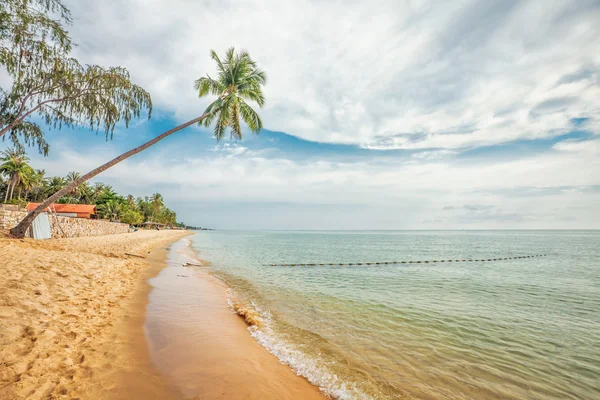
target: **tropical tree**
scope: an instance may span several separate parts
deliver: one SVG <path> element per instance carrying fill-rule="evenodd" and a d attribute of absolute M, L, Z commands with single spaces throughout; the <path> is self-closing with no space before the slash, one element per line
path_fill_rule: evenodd
<path fill-rule="evenodd" d="M 133 195 L 129 194 L 128 196 L 127 194 L 126 200 L 128 208 L 132 210 L 136 210 L 136 208 L 135 199 Z"/>
<path fill-rule="evenodd" d="M 122 208 L 121 203 L 115 200 L 111 200 L 107 202 L 98 206 L 98 210 L 101 217 L 108 219 L 112 221 L 119 219 L 121 212 Z"/>
<path fill-rule="evenodd" d="M 80 195 L 79 191 L 80 185 L 71 190 L 67 195 L 64 202 L 68 204 L 73 203 L 78 203 Z M 74 171 L 70 171 L 66 176 L 64 180 L 66 185 L 76 181 L 81 178 L 81 175 Z"/>
<path fill-rule="evenodd" d="M 27 200 L 31 194 L 33 200 L 37 200 L 38 196 L 41 194 L 43 187 L 45 179 L 45 170 L 36 170 L 32 169 L 30 175 L 28 179 L 28 188 L 26 188 L 24 199 Z"/>
<path fill-rule="evenodd" d="M 120 217 L 120 222 L 125 223 L 132 225 L 139 225 L 143 223 L 144 221 L 144 216 L 140 213 L 127 207 L 125 207 L 124 211 L 121 212 Z"/>
<path fill-rule="evenodd" d="M 106 203 L 110 201 L 120 201 L 122 198 L 110 185 L 102 184 L 102 189 L 95 193 L 95 203 L 99 205 Z"/>
<path fill-rule="evenodd" d="M 159 193 L 155 193 L 151 196 L 150 201 L 150 206 L 152 210 L 152 216 L 153 220 L 155 220 L 157 215 L 158 215 L 160 210 L 164 207 L 164 203 L 163 196 Z"/>
<path fill-rule="evenodd" d="M 21 185 L 29 185 L 30 178 L 34 171 L 28 164 L 29 159 L 23 151 L 14 148 L 10 148 L 0 153 L 0 173 L 8 176 L 8 187 L 6 191 L 4 202 L 12 200 L 15 188 Z"/>
<path fill-rule="evenodd" d="M 93 194 L 93 188 L 87 183 L 89 182 L 84 182 L 76 188 L 79 201 L 80 203 L 89 204 L 93 203 L 94 199 Z"/>
<path fill-rule="evenodd" d="M 266 74 L 260 70 L 247 52 L 241 51 L 236 54 L 233 48 L 229 48 L 223 61 L 218 57 L 215 51 L 211 51 L 211 56 L 217 65 L 217 78 L 213 79 L 209 76 L 198 79 L 194 84 L 200 98 L 210 93 L 219 97 L 209 105 L 202 115 L 167 131 L 142 145 L 131 150 L 96 168 L 52 195 L 26 216 L 11 232 L 15 237 L 24 237 L 35 217 L 52 203 L 74 188 L 122 161 L 148 148 L 174 133 L 197 123 L 202 123 L 206 126 L 216 120 L 215 136 L 218 141 L 223 138 L 225 130 L 229 127 L 231 136 L 241 139 L 242 135 L 240 117 L 248 126 L 252 132 L 257 133 L 262 129 L 262 122 L 258 114 L 245 101 L 253 101 L 261 107 L 265 105 L 265 100 L 262 88 L 266 81 Z"/>
<path fill-rule="evenodd" d="M 71 22 L 69 10 L 63 5 L 61 0 L 3 0 L 0 4 L 0 63 L 12 79 L 10 88 L 0 88 L 0 137 L 8 136 L 15 146 L 22 147 L 22 141 L 29 145 L 37 145 L 42 154 L 47 154 L 49 148 L 40 125 L 29 117 L 37 115 L 48 125 L 59 129 L 65 126 L 86 126 L 95 131 L 103 130 L 107 138 L 111 138 L 117 123 L 124 120 L 126 128 L 132 119 L 138 118 L 143 110 L 147 109 L 150 118 L 152 106 L 150 95 L 142 88 L 132 83 L 128 71 L 121 67 L 104 68 L 97 65 L 80 65 L 77 60 L 69 56 L 72 44 L 64 25 Z M 47 13 L 60 16 L 58 20 L 52 19 Z"/>
<path fill-rule="evenodd" d="M 63 178 L 61 177 L 56 177 L 56 176 L 50 178 L 46 180 L 44 187 L 43 194 L 47 197 L 57 192 L 65 186 L 65 182 Z"/>

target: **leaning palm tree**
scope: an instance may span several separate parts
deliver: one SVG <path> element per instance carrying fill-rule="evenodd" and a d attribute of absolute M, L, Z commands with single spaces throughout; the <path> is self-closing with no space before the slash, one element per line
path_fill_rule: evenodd
<path fill-rule="evenodd" d="M 211 94 L 219 97 L 209 105 L 202 115 L 172 129 L 160 135 L 144 144 L 121 155 L 84 175 L 77 180 L 70 183 L 40 204 L 37 208 L 32 211 L 15 227 L 10 231 L 13 235 L 20 238 L 24 237 L 35 217 L 52 203 L 78 186 L 120 162 L 146 149 L 174 133 L 197 123 L 208 127 L 212 122 L 216 122 L 214 132 L 217 140 L 222 140 L 228 127 L 232 137 L 242 139 L 240 117 L 248 126 L 252 132 L 257 133 L 262 129 L 262 122 L 259 116 L 246 101 L 253 101 L 263 108 L 265 100 L 262 88 L 266 82 L 266 74 L 260 70 L 247 52 L 241 51 L 236 54 L 233 47 L 227 51 L 224 59 L 220 59 L 214 50 L 211 51 L 211 57 L 217 65 L 217 74 L 215 79 L 209 76 L 201 78 L 195 81 L 195 87 L 200 97 Z"/>

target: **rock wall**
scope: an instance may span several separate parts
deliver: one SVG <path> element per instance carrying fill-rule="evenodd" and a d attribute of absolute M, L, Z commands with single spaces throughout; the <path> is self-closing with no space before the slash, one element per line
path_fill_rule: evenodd
<path fill-rule="evenodd" d="M 24 209 L 18 207 L 20 206 L 14 205 L 0 204 L 0 229 L 9 229 L 15 226 L 27 215 L 27 211 Z"/>
<path fill-rule="evenodd" d="M 78 218 L 74 218 L 62 216 L 49 215 L 49 219 L 53 238 L 96 236 L 124 233 L 129 232 L 129 224 L 115 223 L 107 221 Z M 0 229 L 9 229 L 15 226 L 27 215 L 27 211 L 11 205 L 0 205 Z"/>
<path fill-rule="evenodd" d="M 109 235 L 113 234 L 126 233 L 129 231 L 129 224 L 115 223 L 107 221 L 59 216 L 50 215 L 49 217 L 53 238 L 77 237 Z"/>

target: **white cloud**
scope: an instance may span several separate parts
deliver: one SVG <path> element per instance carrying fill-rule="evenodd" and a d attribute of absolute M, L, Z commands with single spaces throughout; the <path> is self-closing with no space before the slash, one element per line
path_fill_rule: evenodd
<path fill-rule="evenodd" d="M 222 52 L 231 45 L 248 50 L 270 76 L 266 91 L 268 105 L 263 111 L 265 127 L 314 141 L 355 144 L 370 148 L 453 149 L 490 145 L 525 138 L 543 138 L 571 130 L 570 118 L 589 117 L 588 128 L 600 134 L 597 116 L 600 111 L 600 7 L 593 1 L 384 1 L 374 4 L 366 1 L 334 2 L 303 0 L 249 2 L 174 0 L 125 0 L 117 2 L 68 1 L 74 13 L 73 37 L 80 45 L 77 51 L 84 61 L 128 66 L 134 78 L 151 91 L 156 104 L 182 120 L 200 114 L 208 100 L 197 100 L 192 88 L 193 80 L 215 69 L 208 55 L 209 48 Z"/>
<path fill-rule="evenodd" d="M 319 205 L 327 208 L 329 214 L 344 215 L 345 207 L 359 207 L 354 213 L 372 224 L 361 228 L 454 228 L 464 226 L 487 228 L 515 227 L 534 228 L 595 227 L 600 223 L 600 160 L 597 152 L 589 152 L 590 148 L 599 149 L 600 139 L 583 142 L 568 142 L 555 146 L 555 150 L 519 159 L 491 162 L 482 158 L 466 164 L 454 159 L 411 161 L 376 160 L 347 162 L 310 160 L 297 161 L 284 158 L 266 158 L 240 147 L 223 145 L 215 152 L 207 152 L 205 156 L 182 158 L 175 163 L 165 162 L 172 153 L 169 149 L 156 149 L 150 158 L 130 159 L 105 172 L 99 179 L 111 183 L 118 189 L 138 195 L 161 191 L 169 204 L 179 205 L 182 219 L 198 218 L 199 223 L 211 217 L 222 226 L 234 227 L 236 223 L 265 228 L 279 227 L 280 218 L 285 218 L 288 227 L 319 227 L 323 222 L 321 213 L 299 213 L 295 220 L 287 214 L 294 214 L 304 207 Z M 58 147 L 59 160 L 36 158 L 35 165 L 53 174 L 66 174 L 69 170 L 87 171 L 112 157 L 106 149 L 94 149 L 93 153 L 74 152 L 64 147 Z M 267 218 L 248 213 L 240 220 L 233 220 L 227 226 L 227 212 L 212 212 L 200 219 L 199 213 L 207 212 L 220 203 L 234 204 L 246 210 L 254 204 L 290 204 L 285 210 L 271 211 Z M 350 228 L 339 220 L 337 225 L 328 228 Z M 200 209 L 191 205 L 209 203 Z M 185 203 L 192 210 L 186 211 Z"/>

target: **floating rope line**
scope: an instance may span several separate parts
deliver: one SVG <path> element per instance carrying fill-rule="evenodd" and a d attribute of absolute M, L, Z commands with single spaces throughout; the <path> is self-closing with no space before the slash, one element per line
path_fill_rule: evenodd
<path fill-rule="evenodd" d="M 370 262 L 342 263 L 297 263 L 293 264 L 289 263 L 285 263 L 265 264 L 268 266 L 292 267 L 301 266 L 303 267 L 308 266 L 314 267 L 315 266 L 358 266 L 385 265 L 408 264 L 434 263 L 469 262 L 486 262 L 510 260 L 534 258 L 547 256 L 547 254 L 536 254 L 538 255 L 519 256 L 513 257 L 491 258 L 452 260 L 454 259 L 434 260 L 401 261 Z"/>

